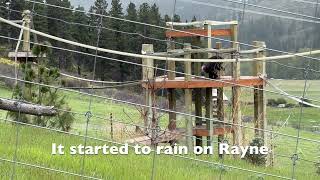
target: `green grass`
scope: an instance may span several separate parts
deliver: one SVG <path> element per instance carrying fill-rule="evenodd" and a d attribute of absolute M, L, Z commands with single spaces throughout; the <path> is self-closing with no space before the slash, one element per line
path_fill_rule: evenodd
<path fill-rule="evenodd" d="M 17 127 L 13 125 L 9 124 L 0 123 L 0 150 L 1 158 L 12 159 L 14 155 L 16 128 L 19 128 L 19 141 L 17 155 L 18 161 L 72 172 L 76 173 L 80 173 L 81 162 L 83 157 L 77 155 L 75 156 L 68 155 L 68 151 L 63 156 L 55 156 L 51 155 L 51 142 L 65 145 L 67 147 L 83 143 L 83 139 L 75 136 L 62 134 L 41 129 L 22 126 Z M 105 179 L 150 179 L 152 167 L 152 155 L 135 155 L 131 153 L 128 155 L 108 155 L 86 156 L 85 167 L 85 174 L 89 176 L 93 176 Z M 216 166 L 172 156 L 161 155 L 157 155 L 155 163 L 155 179 L 218 179 L 221 170 Z M 276 158 L 275 166 L 267 168 L 261 167 L 256 167 L 243 161 L 236 161 L 229 157 L 224 160 L 224 165 L 234 166 L 242 168 L 290 177 L 292 165 L 289 158 Z M 25 166 L 17 165 L 16 174 L 17 179 L 80 179 L 76 177 Z M 297 179 L 304 179 L 304 175 L 308 173 L 308 179 L 317 179 L 320 177 L 315 174 L 315 169 L 312 164 L 301 161 L 297 163 Z M 253 173 L 227 168 L 227 171 L 222 175 L 223 179 L 244 179 L 257 178 Z M 289 154 L 293 151 L 294 143 L 289 143 L 291 139 L 280 137 L 278 143 L 287 143 L 277 148 L 277 152 L 280 151 L 284 154 Z M 12 164 L 0 162 L 0 174 L 3 179 L 9 179 L 12 173 Z M 192 156 L 194 158 L 201 159 L 213 162 L 219 163 L 217 157 L 200 156 L 196 157 Z M 316 150 L 314 144 L 307 142 L 302 142 L 301 146 Z M 299 150 L 303 152 L 303 158 L 310 158 L 315 156 L 313 154 L 305 152 L 307 150 Z M 89 145 L 102 145 L 106 142 L 99 142 L 95 140 L 89 140 Z M 312 137 L 312 134 L 303 131 L 303 137 Z M 295 134 L 293 130 L 286 128 L 285 131 Z M 266 179 L 276 179 L 271 177 L 266 176 Z"/>
<path fill-rule="evenodd" d="M 58 156 L 51 156 L 51 142 L 64 144 L 66 147 L 83 143 L 83 138 L 70 135 L 66 135 L 45 130 L 23 126 L 19 126 L 18 161 L 79 173 L 82 160 L 82 156 L 72 156 L 68 155 Z M 127 156 L 112 156 L 108 155 L 92 156 L 86 156 L 85 174 L 89 176 L 94 176 L 106 179 L 150 179 L 152 166 L 152 156 L 141 156 L 130 154 Z M 171 156 L 159 155 L 156 159 L 155 168 L 156 166 L 155 179 L 218 179 L 220 172 L 219 168 L 215 166 Z M 292 163 L 291 159 L 286 157 L 281 157 L 281 155 L 290 156 L 294 153 L 297 139 L 283 136 L 277 136 L 273 142 L 276 142 L 275 155 L 275 166 L 266 168 L 253 166 L 245 161 L 239 161 L 229 157 L 225 158 L 224 164 L 237 167 L 275 174 L 283 176 L 291 177 Z M 97 98 L 92 98 L 92 105 L 93 114 L 108 118 L 111 112 L 114 119 L 124 121 L 130 123 L 142 124 L 141 116 L 136 107 Z M 315 165 L 304 160 L 319 161 L 320 152 L 319 147 L 319 143 L 316 143 L 300 140 L 298 148 L 299 157 L 303 159 L 298 161 L 297 168 L 297 179 L 305 179 L 305 175 L 308 174 L 308 179 L 320 179 L 315 173 Z M 17 127 L 9 123 L 4 123 L 0 122 L 0 158 L 12 159 L 14 154 L 16 133 Z M 71 175 L 67 175 L 29 167 L 18 165 L 16 171 L 17 179 L 80 179 Z M 284 122 L 290 114 L 289 125 L 295 125 L 299 120 L 300 108 L 274 108 L 268 107 L 267 112 L 267 117 L 269 124 L 274 124 L 277 122 Z M 110 139 L 109 131 L 110 125 L 110 121 L 92 118 L 90 122 L 89 131 L 89 136 L 98 137 L 106 140 Z M 89 97 L 72 93 L 64 93 L 72 110 L 83 114 L 88 111 L 89 101 Z M 318 109 L 312 108 L 304 108 L 302 120 L 302 127 L 309 127 L 320 123 L 320 114 Z M 228 168 L 224 174 L 222 179 L 254 179 L 258 178 L 254 174 Z M 285 84 L 279 85 L 288 93 L 297 95 L 301 94 L 302 81 L 285 81 Z M 71 133 L 84 134 L 86 119 L 84 115 L 75 115 L 75 120 Z M 130 134 L 135 130 L 131 127 L 122 126 L 115 129 L 116 140 L 122 142 L 126 139 L 130 138 Z M 12 173 L 12 164 L 0 161 L 0 176 L 4 179 L 9 179 Z M 317 99 L 320 89 L 315 87 L 320 81 L 311 81 L 312 84 L 308 90 L 308 97 Z M 275 126 L 273 130 L 296 136 L 298 130 L 288 127 L 279 129 Z M 306 131 L 301 131 L 301 137 L 320 140 L 320 135 L 318 134 Z M 11 98 L 12 92 L 2 84 L 0 84 L 0 96 Z M 243 115 L 252 116 L 253 112 L 252 105 L 246 105 L 241 106 Z M 247 102 L 252 101 L 252 91 L 244 90 L 242 94 L 242 99 Z M 198 156 L 193 158 L 202 159 L 218 163 L 220 160 L 216 157 Z M 97 144 L 102 145 L 105 143 L 94 140 L 90 140 L 88 144 L 93 145 Z M 251 139 L 253 130 L 248 129 L 246 135 L 247 140 Z M 179 116 L 178 126 L 184 126 L 184 118 Z M 167 116 L 164 116 L 160 124 L 164 127 L 167 122 Z M 5 118 L 6 112 L 0 110 L 0 117 Z M 268 93 L 268 98 L 276 98 L 279 96 Z M 266 177 L 266 179 L 276 179 L 271 177 Z M 252 124 L 246 124 L 248 127 Z"/>

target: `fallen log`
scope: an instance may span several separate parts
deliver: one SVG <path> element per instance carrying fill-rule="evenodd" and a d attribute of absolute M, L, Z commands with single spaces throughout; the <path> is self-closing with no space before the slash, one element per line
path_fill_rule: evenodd
<path fill-rule="evenodd" d="M 39 105 L 17 100 L 0 98 L 0 109 L 14 112 L 18 112 L 22 113 L 27 114 L 38 116 L 53 116 L 57 115 L 57 111 L 55 110 L 53 106 L 45 106 Z"/>

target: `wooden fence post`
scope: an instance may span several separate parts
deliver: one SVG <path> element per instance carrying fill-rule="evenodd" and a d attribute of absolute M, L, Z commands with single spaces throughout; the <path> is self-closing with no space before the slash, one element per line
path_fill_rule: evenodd
<path fill-rule="evenodd" d="M 28 30 L 23 30 L 23 44 L 22 51 L 29 53 L 30 51 L 30 31 Z M 24 10 L 22 15 L 23 17 L 23 21 L 25 22 L 25 26 L 26 28 L 30 28 L 31 20 L 31 14 L 30 10 Z"/>
<path fill-rule="evenodd" d="M 171 88 L 169 90 L 168 88 L 168 93 L 169 109 L 172 111 L 176 111 L 176 98 L 175 89 Z M 169 112 L 169 121 L 168 128 L 171 132 L 172 131 L 176 129 L 176 113 L 174 112 Z M 170 80 L 174 80 L 176 76 L 175 72 L 172 71 L 175 71 L 175 61 L 168 61 L 167 64 L 168 64 L 168 68 L 169 72 L 168 73 L 168 79 Z M 167 51 L 176 49 L 175 48 L 175 44 L 172 42 L 168 41 L 167 46 Z"/>
<path fill-rule="evenodd" d="M 196 126 L 201 126 L 202 124 L 202 119 L 204 119 L 200 117 L 202 117 L 202 93 L 201 88 L 196 88 L 195 90 L 194 88 L 195 96 L 195 115 L 197 116 L 195 122 Z M 196 62 L 195 64 L 194 62 L 194 74 L 197 76 L 201 76 L 201 64 L 200 62 Z M 192 39 L 192 45 L 197 46 L 201 46 L 201 44 L 200 37 L 195 37 L 193 38 Z M 202 146 L 202 137 L 200 136 L 196 136 L 196 146 Z M 197 59 L 201 57 L 201 55 L 199 54 L 193 54 L 193 58 L 195 58 Z"/>
<path fill-rule="evenodd" d="M 219 87 L 218 89 L 217 87 L 217 112 L 218 120 L 224 122 L 225 120 L 224 100 L 224 89 L 223 87 Z M 218 149 L 220 144 L 224 139 L 224 135 L 218 135 Z M 220 42 L 216 42 L 216 49 L 221 49 L 222 47 L 222 43 Z M 224 70 L 221 70 L 219 73 L 219 75 L 220 77 L 224 75 Z M 224 127 L 225 127 L 225 124 L 223 123 L 218 123 L 221 125 Z M 219 156 L 221 159 L 223 155 L 219 155 Z M 225 131 L 225 128 L 224 129 Z"/>
<path fill-rule="evenodd" d="M 148 128 L 150 125 L 150 124 L 152 117 L 152 89 L 149 88 L 151 87 L 147 87 L 144 91 L 145 101 L 145 105 L 149 106 L 147 107 L 145 107 L 144 110 L 144 130 L 145 134 L 149 134 Z M 153 79 L 154 79 L 154 68 L 150 68 L 153 67 L 154 67 L 154 60 L 145 58 L 146 59 L 142 59 L 143 68 L 142 69 L 142 77 L 143 81 L 149 81 Z M 154 52 L 152 44 L 143 44 L 142 47 L 142 54 L 147 54 L 152 53 Z"/>
<path fill-rule="evenodd" d="M 240 104 L 240 93 L 241 91 L 240 86 L 233 86 L 232 89 L 232 119 L 234 124 L 237 124 L 233 126 L 234 131 L 233 134 L 233 144 L 237 146 L 242 146 L 243 142 L 243 129 L 241 126 L 242 124 Z M 231 30 L 232 34 L 231 37 L 232 43 L 232 47 L 236 49 L 239 52 L 238 33 L 238 25 L 231 25 Z M 234 80 L 238 80 L 240 77 L 240 62 L 238 61 L 232 63 L 232 76 Z M 239 56 L 237 55 L 232 57 L 234 58 L 238 58 Z"/>
<path fill-rule="evenodd" d="M 207 146 L 211 146 L 212 142 L 213 128 L 212 114 L 213 110 L 212 99 L 212 88 L 205 88 L 206 93 L 205 97 L 206 99 L 205 104 L 205 108 L 206 112 L 205 116 L 207 120 L 206 121 L 206 127 L 208 131 L 207 142 Z M 211 49 L 212 48 L 211 31 L 211 25 L 205 25 L 205 29 L 207 29 L 208 33 L 207 44 L 207 48 Z M 213 55 L 210 53 L 208 53 L 207 56 L 209 58 Z M 209 77 L 207 73 L 207 78 Z"/>
<path fill-rule="evenodd" d="M 265 88 L 265 83 L 264 81 L 263 85 L 257 86 L 255 86 L 254 94 L 254 120 L 255 128 L 266 130 L 267 126 L 266 115 L 266 100 L 264 88 Z M 266 65 L 265 61 L 254 61 L 253 66 L 253 76 L 259 76 L 264 77 L 266 74 Z M 266 131 L 260 131 L 256 129 L 255 131 L 255 135 L 260 137 L 264 139 L 264 143 L 267 143 L 267 136 L 265 132 Z M 265 46 L 265 42 L 255 41 L 254 40 L 253 45 L 257 48 L 264 48 Z M 265 57 L 265 51 L 261 51 L 256 53 L 254 57 L 257 58 Z"/>
<path fill-rule="evenodd" d="M 186 139 L 186 143 L 189 149 L 191 149 L 193 146 L 193 118 L 190 116 L 186 116 L 186 132 L 187 136 Z M 192 89 L 185 89 L 185 110 L 187 114 L 192 114 Z M 185 81 L 191 81 L 191 77 L 192 71 L 191 62 L 184 62 L 184 69 L 185 77 Z M 184 44 L 184 49 L 186 50 L 191 49 L 191 44 L 187 43 Z M 184 58 L 191 59 L 191 54 L 188 54 L 184 56 Z"/>

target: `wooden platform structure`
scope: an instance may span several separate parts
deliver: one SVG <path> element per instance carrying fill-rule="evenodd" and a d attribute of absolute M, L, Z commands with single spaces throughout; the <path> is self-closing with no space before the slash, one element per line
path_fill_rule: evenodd
<path fill-rule="evenodd" d="M 159 123 L 154 114 L 155 110 L 151 108 L 156 106 L 155 97 L 155 91 L 162 88 L 167 90 L 168 94 L 169 113 L 168 132 L 159 137 L 154 143 L 170 142 L 178 140 L 185 136 L 186 143 L 189 147 L 203 145 L 203 137 L 206 137 L 206 146 L 212 146 L 212 136 L 217 135 L 219 143 L 223 141 L 226 133 L 232 133 L 233 145 L 243 146 L 244 134 L 241 115 L 240 101 L 241 87 L 254 87 L 254 122 L 256 128 L 266 129 L 266 104 L 264 91 L 265 85 L 264 76 L 266 76 L 265 69 L 265 62 L 261 61 L 256 61 L 252 63 L 253 72 L 251 76 L 241 76 L 239 61 L 231 62 L 230 75 L 226 76 L 222 69 L 219 73 L 219 78 L 210 80 L 201 77 L 201 62 L 196 62 L 184 61 L 184 77 L 176 77 L 176 61 L 167 61 L 167 68 L 169 71 L 166 76 L 160 77 L 155 77 L 155 61 L 152 59 L 142 59 L 143 69 L 142 86 L 144 89 L 145 103 L 147 106 L 145 109 L 145 132 L 148 136 L 138 138 L 136 141 L 144 142 L 151 141 L 149 137 L 157 138 L 157 133 L 151 129 L 157 127 Z M 142 44 L 142 53 L 156 56 L 162 56 L 183 57 L 187 59 L 208 59 L 215 54 L 221 56 L 235 59 L 239 58 L 240 49 L 238 41 L 238 25 L 237 21 L 224 22 L 210 21 L 199 21 L 187 23 L 166 22 L 168 27 L 179 26 L 184 30 L 171 30 L 166 32 L 167 42 L 167 52 L 154 53 L 153 44 Z M 176 89 L 184 89 L 185 109 L 184 113 L 189 115 L 184 115 L 185 126 L 183 133 L 177 128 L 176 97 Z M 227 121 L 225 114 L 225 104 L 223 99 L 225 87 L 232 87 L 231 119 Z M 243 51 L 247 55 L 256 58 L 265 56 L 265 42 L 252 42 L 255 49 Z M 230 46 L 224 48 L 221 42 L 216 42 L 215 48 L 212 47 L 212 37 L 219 37 L 222 36 L 230 39 Z M 191 43 L 185 43 L 183 49 L 176 49 L 174 41 L 178 38 L 191 38 Z M 213 107 L 212 88 L 217 88 L 217 106 Z M 265 132 L 256 130 L 255 132 L 257 136 L 266 137 Z M 229 122 L 233 123 L 233 126 L 227 126 Z M 193 46 L 201 47 L 193 50 Z M 203 116 L 203 106 L 205 110 L 205 114 Z M 218 26 L 223 26 L 223 28 L 215 28 Z M 202 89 L 206 89 L 203 95 Z M 206 98 L 203 103 L 203 96 Z M 195 100 L 193 105 L 193 96 Z"/>

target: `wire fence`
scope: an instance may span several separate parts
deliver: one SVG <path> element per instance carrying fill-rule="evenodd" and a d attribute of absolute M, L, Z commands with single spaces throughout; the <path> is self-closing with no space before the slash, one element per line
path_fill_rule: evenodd
<path fill-rule="evenodd" d="M 30 124 L 24 122 L 19 111 L 17 120 L 13 120 L 8 118 L 0 118 L 2 121 L 9 122 L 16 125 L 15 143 L 15 147 L 13 159 L 9 159 L 0 157 L 0 161 L 10 163 L 12 163 L 12 169 L 11 179 L 15 179 L 17 174 L 16 167 L 17 165 L 40 169 L 72 176 L 79 177 L 85 179 L 102 179 L 101 177 L 87 176 L 85 171 L 86 155 L 82 156 L 80 173 L 77 173 L 43 166 L 20 161 L 18 157 L 21 132 L 20 129 L 22 125 L 30 127 L 74 136 L 79 138 L 83 138 L 84 147 L 86 147 L 89 139 L 95 140 L 116 145 L 123 145 L 125 143 L 107 139 L 89 136 L 89 127 L 94 124 L 91 122 L 93 118 L 120 123 L 125 125 L 124 129 L 127 136 L 132 138 L 134 133 L 130 133 L 126 126 L 131 126 L 145 128 L 151 131 L 166 132 L 171 132 L 166 129 L 162 129 L 159 127 L 146 127 L 143 125 L 112 118 L 108 118 L 94 114 L 92 108 L 94 102 L 94 98 L 108 100 L 133 106 L 143 108 L 148 108 L 167 113 L 174 113 L 183 116 L 189 116 L 193 118 L 199 118 L 216 123 L 223 123 L 223 125 L 229 125 L 251 130 L 256 130 L 283 137 L 288 137 L 296 140 L 295 151 L 292 155 L 278 154 L 274 155 L 284 158 L 288 158 L 292 160 L 292 170 L 291 177 L 244 168 L 225 164 L 224 159 L 220 162 L 198 159 L 197 157 L 177 155 L 175 154 L 169 156 L 197 162 L 202 164 L 211 165 L 220 168 L 220 174 L 219 178 L 222 180 L 223 168 L 228 168 L 254 174 L 256 174 L 272 178 L 287 179 L 296 179 L 297 163 L 300 160 L 314 165 L 318 161 L 301 158 L 298 151 L 299 145 L 303 141 L 317 145 L 320 145 L 320 139 L 302 137 L 301 132 L 301 125 L 303 117 L 303 105 L 300 103 L 299 124 L 296 136 L 278 131 L 263 129 L 235 123 L 222 121 L 217 119 L 201 117 L 195 115 L 158 107 L 154 105 L 150 106 L 128 101 L 94 94 L 94 88 L 91 83 L 90 93 L 83 92 L 61 87 L 30 81 L 16 77 L 12 77 L 0 74 L 0 78 L 15 80 L 23 84 L 22 88 L 27 84 L 31 84 L 63 91 L 66 92 L 76 93 L 80 96 L 89 96 L 89 104 L 86 112 L 79 112 L 63 109 L 55 109 L 62 112 L 68 112 L 73 114 L 82 115 L 86 122 L 85 132 L 84 135 L 63 131 L 57 129 Z M 288 68 L 293 68 L 304 71 L 305 77 L 304 91 L 302 97 L 290 95 L 284 93 L 240 85 L 236 83 L 228 82 L 221 80 L 211 79 L 175 71 L 172 71 L 156 67 L 146 66 L 136 63 L 124 61 L 119 59 L 103 57 L 98 55 L 99 40 L 101 29 L 111 30 L 103 27 L 100 20 L 99 26 L 89 26 L 97 29 L 97 38 L 95 54 L 86 53 L 79 51 L 57 47 L 49 46 L 54 49 L 64 50 L 75 53 L 83 54 L 94 57 L 93 77 L 90 82 L 95 81 L 95 71 L 97 58 L 110 60 L 118 62 L 122 62 L 142 67 L 154 68 L 166 72 L 173 72 L 177 74 L 186 75 L 207 80 L 228 83 L 234 86 L 239 86 L 248 90 L 262 90 L 271 93 L 277 94 L 286 97 L 294 97 L 303 100 L 311 100 L 319 103 L 320 101 L 315 99 L 306 98 L 308 75 L 309 72 L 320 72 L 310 68 L 310 61 L 319 59 L 307 56 L 299 56 L 308 59 L 308 64 L 305 68 L 301 68 L 280 64 Z M 318 18 L 297 13 L 259 6 L 253 6 L 254 7 L 303 17 L 309 19 L 294 18 L 286 16 L 275 15 L 278 17 L 308 22 L 318 23 Z M 157 156 L 156 152 L 153 150 L 151 175 L 150 179 L 154 179 L 157 172 L 157 168 L 156 164 Z M 246 9 L 245 6 L 252 6 L 252 4 L 247 3 L 243 3 L 243 17 L 245 12 L 254 13 L 258 12 Z M 67 8 L 34 1 L 26 0 L 29 2 L 65 9 Z M 105 17 L 130 22 L 130 21 L 101 14 L 93 14 L 101 17 Z M 131 21 L 131 23 L 146 25 L 153 27 L 165 29 L 166 28 L 139 22 Z M 185 1 L 200 4 L 210 6 L 214 5 L 196 1 Z M 139 33 L 120 32 L 130 35 L 136 35 L 141 36 Z M 142 36 L 143 37 L 152 39 L 159 41 L 167 42 L 169 41 Z M 291 53 L 277 50 L 267 49 L 273 51 L 289 54 Z M 17 99 L 18 106 L 22 103 L 23 99 Z M 174 6 L 173 15 L 175 14 L 176 2 L 174 0 Z M 2 38 L 6 38 L 14 40 L 18 39 L 0 36 Z M 51 18 L 46 16 L 34 13 L 42 17 Z M 73 23 L 73 25 L 84 25 L 80 23 Z M 181 135 L 185 137 L 189 136 L 185 134 Z M 271 14 L 262 13 L 265 15 L 273 15 Z M 34 42 L 28 42 L 34 44 L 39 44 Z M 244 43 L 239 43 L 243 45 L 249 45 Z M 214 39 L 222 40 L 223 39 L 215 38 Z M 230 42 L 229 39 L 224 41 Z M 232 0 L 225 1 L 234 2 Z M 174 30 L 172 26 L 170 30 Z M 132 85 L 130 83 L 124 85 Z M 28 62 L 28 57 L 25 61 Z M 122 85 L 114 85 L 117 86 L 124 86 Z M 177 122 L 183 119 L 178 119 Z M 318 7 L 318 0 L 316 4 Z M 109 88 L 110 86 L 105 87 Z"/>

